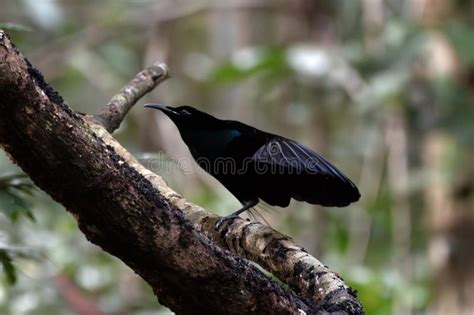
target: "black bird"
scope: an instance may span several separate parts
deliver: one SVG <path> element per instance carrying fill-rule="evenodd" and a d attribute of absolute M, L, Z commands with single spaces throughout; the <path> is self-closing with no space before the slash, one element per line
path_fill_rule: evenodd
<path fill-rule="evenodd" d="M 194 158 L 201 167 L 221 182 L 242 204 L 242 208 L 219 221 L 217 227 L 224 221 L 235 218 L 240 214 L 256 205 L 261 199 L 270 205 L 284 207 L 289 205 L 291 198 L 301 201 L 324 206 L 344 207 L 360 199 L 360 194 L 356 186 L 343 174 L 320 155 L 307 147 L 292 140 L 273 134 L 262 131 L 237 121 L 222 120 L 189 106 L 181 106 L 176 108 L 155 104 L 146 104 L 145 107 L 158 109 L 167 115 L 175 124 L 179 130 L 182 138 L 190 150 Z"/>

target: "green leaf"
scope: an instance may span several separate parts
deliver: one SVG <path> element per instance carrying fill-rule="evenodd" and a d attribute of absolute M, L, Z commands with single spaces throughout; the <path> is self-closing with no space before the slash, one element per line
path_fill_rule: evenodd
<path fill-rule="evenodd" d="M 252 52 L 248 53 L 246 58 L 239 58 L 239 54 L 236 54 L 234 59 L 225 61 L 214 69 L 209 78 L 209 82 L 214 84 L 219 83 L 231 83 L 244 80 L 256 75 L 264 75 L 273 76 L 286 73 L 290 70 L 286 58 L 285 51 L 281 49 L 266 49 L 260 50 L 256 48 Z"/>
<path fill-rule="evenodd" d="M 27 201 L 24 197 L 25 194 L 31 196 L 34 190 L 34 186 L 29 180 L 26 174 L 18 173 L 20 174 L 5 175 L 0 177 L 0 211 L 5 213 L 8 218 L 14 222 L 18 220 L 21 215 L 23 215 L 33 221 L 35 220 Z"/>
<path fill-rule="evenodd" d="M 32 29 L 26 26 L 20 24 L 8 22 L 0 22 L 0 29 L 2 29 L 10 31 L 29 32 L 33 31 L 32 30 Z"/>
<path fill-rule="evenodd" d="M 17 279 L 16 270 L 13 264 L 12 259 L 7 251 L 0 249 L 0 262 L 3 268 L 2 269 L 4 270 L 7 282 L 12 285 L 15 284 Z"/>
<path fill-rule="evenodd" d="M 33 215 L 28 205 L 26 200 L 10 190 L 11 189 L 0 190 L 0 211 L 4 213 L 12 222 L 16 222 L 22 214 L 28 218 L 33 221 L 35 220 Z"/>

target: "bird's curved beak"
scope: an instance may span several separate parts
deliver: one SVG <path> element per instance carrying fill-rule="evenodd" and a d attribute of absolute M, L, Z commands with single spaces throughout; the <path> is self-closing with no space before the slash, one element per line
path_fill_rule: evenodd
<path fill-rule="evenodd" d="M 167 106 L 160 104 L 145 104 L 144 107 L 156 109 L 161 111 L 169 116 L 178 115 L 178 114 L 173 107 Z"/>

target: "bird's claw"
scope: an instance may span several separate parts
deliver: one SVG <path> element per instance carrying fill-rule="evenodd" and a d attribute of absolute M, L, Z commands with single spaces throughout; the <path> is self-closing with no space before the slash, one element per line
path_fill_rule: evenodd
<path fill-rule="evenodd" d="M 239 217 L 237 216 L 239 215 L 231 215 L 220 218 L 216 223 L 215 226 L 215 230 L 218 231 L 224 223 L 228 221 L 232 221 Z"/>

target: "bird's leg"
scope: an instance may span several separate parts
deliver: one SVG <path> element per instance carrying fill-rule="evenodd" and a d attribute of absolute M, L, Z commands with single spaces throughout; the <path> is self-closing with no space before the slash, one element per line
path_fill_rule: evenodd
<path fill-rule="evenodd" d="M 231 214 L 221 218 L 217 222 L 214 229 L 218 230 L 219 228 L 224 222 L 232 220 L 232 221 L 236 218 L 242 213 L 258 204 L 258 199 L 256 200 L 252 200 L 243 202 L 243 204 L 242 208 L 236 211 Z"/>

